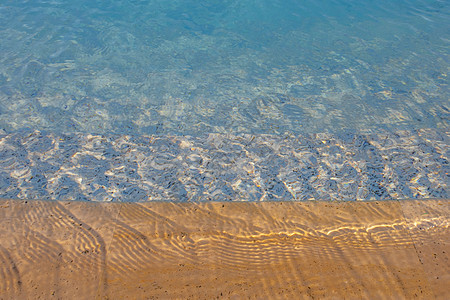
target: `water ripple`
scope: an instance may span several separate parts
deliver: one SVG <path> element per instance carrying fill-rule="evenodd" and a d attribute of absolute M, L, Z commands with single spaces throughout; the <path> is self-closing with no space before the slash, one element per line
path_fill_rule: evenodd
<path fill-rule="evenodd" d="M 188 201 L 207 201 L 211 200 L 234 201 L 301 200 L 376 200 L 418 198 L 445 198 L 449 196 L 448 181 L 449 166 L 448 131 L 428 130 L 385 132 L 364 135 L 358 134 L 335 135 L 331 134 L 290 135 L 285 136 L 212 134 L 201 136 L 169 136 L 161 135 L 143 136 L 72 134 L 67 135 L 34 131 L 22 131 L 10 134 L 3 134 L 0 138 L 0 197 L 31 199 L 106 201 L 130 201 L 137 202 L 157 200 Z"/>

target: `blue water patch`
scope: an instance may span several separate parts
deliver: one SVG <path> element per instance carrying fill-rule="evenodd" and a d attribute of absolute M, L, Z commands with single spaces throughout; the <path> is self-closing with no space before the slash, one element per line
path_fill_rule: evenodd
<path fill-rule="evenodd" d="M 450 2 L 437 0 L 239 0 L 174 0 L 71 1 L 67 0 L 0 1 L 0 198 L 108 201 L 171 201 L 364 200 L 449 198 L 449 134 Z"/>
<path fill-rule="evenodd" d="M 450 133 L 427 129 L 414 131 L 381 132 L 369 135 L 351 134 L 312 134 L 291 136 L 210 134 L 201 136 L 155 135 L 146 136 L 122 135 L 59 134 L 34 131 L 22 131 L 12 134 L 0 134 L 0 198 L 63 200 L 109 201 L 280 201 L 331 200 L 368 200 L 448 198 L 450 194 L 449 183 L 449 141 Z"/>
<path fill-rule="evenodd" d="M 424 128 L 448 129 L 449 97 L 448 83 L 450 27 L 450 2 L 417 0 L 316 0 L 296 1 L 292 0 L 130 1 L 55 0 L 49 1 L 30 1 L 18 0 L 0 2 L 0 128 L 10 133 L 26 128 L 64 133 L 129 134 L 186 134 L 197 135 L 206 133 L 297 134 L 327 132 L 339 134 L 346 131 L 410 130 Z"/>

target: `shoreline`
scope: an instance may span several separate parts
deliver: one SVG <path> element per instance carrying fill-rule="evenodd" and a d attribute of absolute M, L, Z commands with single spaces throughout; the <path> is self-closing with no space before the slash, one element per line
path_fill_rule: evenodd
<path fill-rule="evenodd" d="M 448 298 L 450 281 L 448 256 L 450 235 L 449 224 L 450 208 L 448 199 L 442 200 L 401 200 L 328 202 L 324 201 L 292 202 L 211 202 L 187 203 L 162 202 L 122 203 L 76 202 L 72 201 L 0 200 L 0 262 L 1 269 L 0 298 L 95 298 L 99 299 L 148 298 L 187 298 L 197 299 L 254 297 L 259 298 L 413 298 Z"/>

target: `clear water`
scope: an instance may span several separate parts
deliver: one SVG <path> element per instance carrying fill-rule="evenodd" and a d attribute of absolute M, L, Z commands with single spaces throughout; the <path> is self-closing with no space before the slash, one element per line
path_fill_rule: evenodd
<path fill-rule="evenodd" d="M 58 0 L 48 1 L 0 0 L 0 197 L 31 199 L 107 201 L 142 201 L 153 200 L 198 201 L 221 200 L 234 201 L 297 200 L 357 200 L 449 197 L 450 149 L 449 110 L 450 0 L 246 0 L 170 1 Z"/>
<path fill-rule="evenodd" d="M 305 0 L 216 0 L 204 1 L 182 0 L 121 1 L 65 0 L 44 1 L 2 0 L 0 4 L 0 126 L 8 133 L 23 128 L 66 132 L 152 134 L 240 133 L 268 133 L 341 132 L 349 130 L 448 128 L 449 108 L 449 82 L 450 2 L 434 0 Z"/>

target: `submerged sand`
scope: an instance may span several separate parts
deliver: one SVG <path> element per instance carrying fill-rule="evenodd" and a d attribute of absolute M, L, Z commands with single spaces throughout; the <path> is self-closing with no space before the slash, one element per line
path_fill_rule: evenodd
<path fill-rule="evenodd" d="M 450 200 L 363 202 L 346 202 L 178 203 L 151 202 L 147 203 L 101 203 L 0 200 L 0 299 L 134 299 L 181 298 L 186 299 L 239 298 L 285 298 L 289 299 L 316 298 L 376 299 L 450 298 L 449 228 Z"/>

